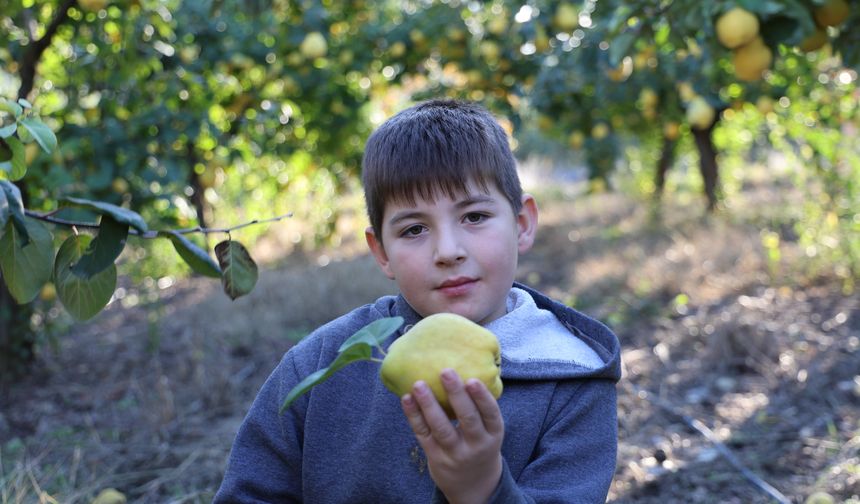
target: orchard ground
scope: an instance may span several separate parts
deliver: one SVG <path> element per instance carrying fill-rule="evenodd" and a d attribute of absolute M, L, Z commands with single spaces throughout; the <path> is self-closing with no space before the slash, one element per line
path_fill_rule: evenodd
<path fill-rule="evenodd" d="M 841 284 L 825 275 L 801 280 L 801 257 L 789 222 L 782 222 L 780 209 L 797 203 L 797 193 L 788 186 L 750 184 L 717 214 L 704 217 L 700 198 L 667 194 L 659 217 L 647 203 L 616 194 L 582 195 L 579 184 L 556 179 L 536 188 L 542 212 L 536 247 L 522 259 L 518 278 L 612 325 L 623 343 L 624 376 L 619 386 L 619 445 L 617 473 L 608 498 L 612 502 L 773 502 L 720 453 L 726 447 L 744 467 L 798 503 L 816 492 L 828 492 L 836 502 L 860 502 L 860 294 L 844 292 Z M 352 231 L 337 249 L 293 253 L 265 265 L 254 293 L 231 303 L 215 282 L 204 278 L 162 283 L 158 296 L 136 306 L 112 306 L 88 323 L 75 325 L 40 354 L 33 375 L 4 384 L 0 398 L 0 502 L 89 502 L 103 488 L 116 487 L 133 502 L 209 502 L 220 480 L 232 438 L 257 389 L 288 348 L 308 330 L 356 306 L 393 291 Z M 771 261 L 762 245 L 761 229 L 775 226 L 781 234 L 782 258 Z M 711 429 L 710 439 L 689 426 L 694 419 Z M 144 295 L 127 285 L 127 297 Z"/>

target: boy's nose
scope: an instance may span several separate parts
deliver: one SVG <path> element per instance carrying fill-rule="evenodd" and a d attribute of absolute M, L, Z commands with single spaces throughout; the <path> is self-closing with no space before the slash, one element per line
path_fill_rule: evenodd
<path fill-rule="evenodd" d="M 466 251 L 456 233 L 449 231 L 439 231 L 437 234 L 436 245 L 434 253 L 434 260 L 437 265 L 448 265 L 462 262 L 466 256 Z"/>

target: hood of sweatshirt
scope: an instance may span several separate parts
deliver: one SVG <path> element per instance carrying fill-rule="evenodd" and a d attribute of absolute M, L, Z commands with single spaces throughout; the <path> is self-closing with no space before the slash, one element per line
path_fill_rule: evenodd
<path fill-rule="evenodd" d="M 576 310 L 566 306 L 524 285 L 516 283 L 508 299 L 508 314 L 490 323 L 485 327 L 498 336 L 502 352 L 501 375 L 505 379 L 549 380 L 587 378 L 604 378 L 617 381 L 621 376 L 620 344 L 616 335 L 604 324 Z M 384 317 L 402 316 L 405 322 L 391 340 L 398 338 L 421 319 L 420 315 L 411 307 L 402 295 L 381 297 L 372 308 Z"/>

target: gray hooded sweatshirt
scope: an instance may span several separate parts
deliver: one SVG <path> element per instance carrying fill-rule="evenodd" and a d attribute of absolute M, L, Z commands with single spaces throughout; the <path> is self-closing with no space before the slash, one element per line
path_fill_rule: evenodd
<path fill-rule="evenodd" d="M 224 478 L 214 503 L 302 502 L 331 504 L 346 503 L 420 503 L 447 502 L 431 480 L 424 455 L 402 412 L 398 397 L 386 389 L 379 378 L 377 362 L 351 363 L 295 401 L 282 415 L 278 408 L 293 386 L 310 374 L 332 363 L 342 342 L 359 329 L 379 318 L 401 316 L 406 322 L 389 340 L 388 344 L 421 319 L 402 296 L 385 296 L 319 328 L 289 351 L 264 384 L 244 420 L 235 439 Z M 501 371 L 504 389 L 498 401 L 505 424 L 502 477 L 489 503 L 604 503 L 615 469 L 617 442 L 616 383 L 620 376 L 620 346 L 617 338 L 605 325 L 518 283 L 508 296 L 508 313 L 486 326 L 499 337 L 502 353 Z"/>

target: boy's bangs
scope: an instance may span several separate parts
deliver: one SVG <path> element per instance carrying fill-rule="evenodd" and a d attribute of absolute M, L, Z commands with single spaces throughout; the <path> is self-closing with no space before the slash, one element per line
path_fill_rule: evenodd
<path fill-rule="evenodd" d="M 410 204 L 414 204 L 416 198 L 433 202 L 440 194 L 453 199 L 466 193 L 469 184 L 474 183 L 483 191 L 487 192 L 493 180 L 493 169 L 491 163 L 478 163 L 478 156 L 468 156 L 451 153 L 447 156 L 441 156 L 439 152 L 420 152 L 407 157 L 408 150 L 403 150 L 403 159 L 394 159 L 392 165 L 385 167 L 386 174 L 381 177 L 379 188 L 380 192 L 387 195 L 393 201 Z"/>

